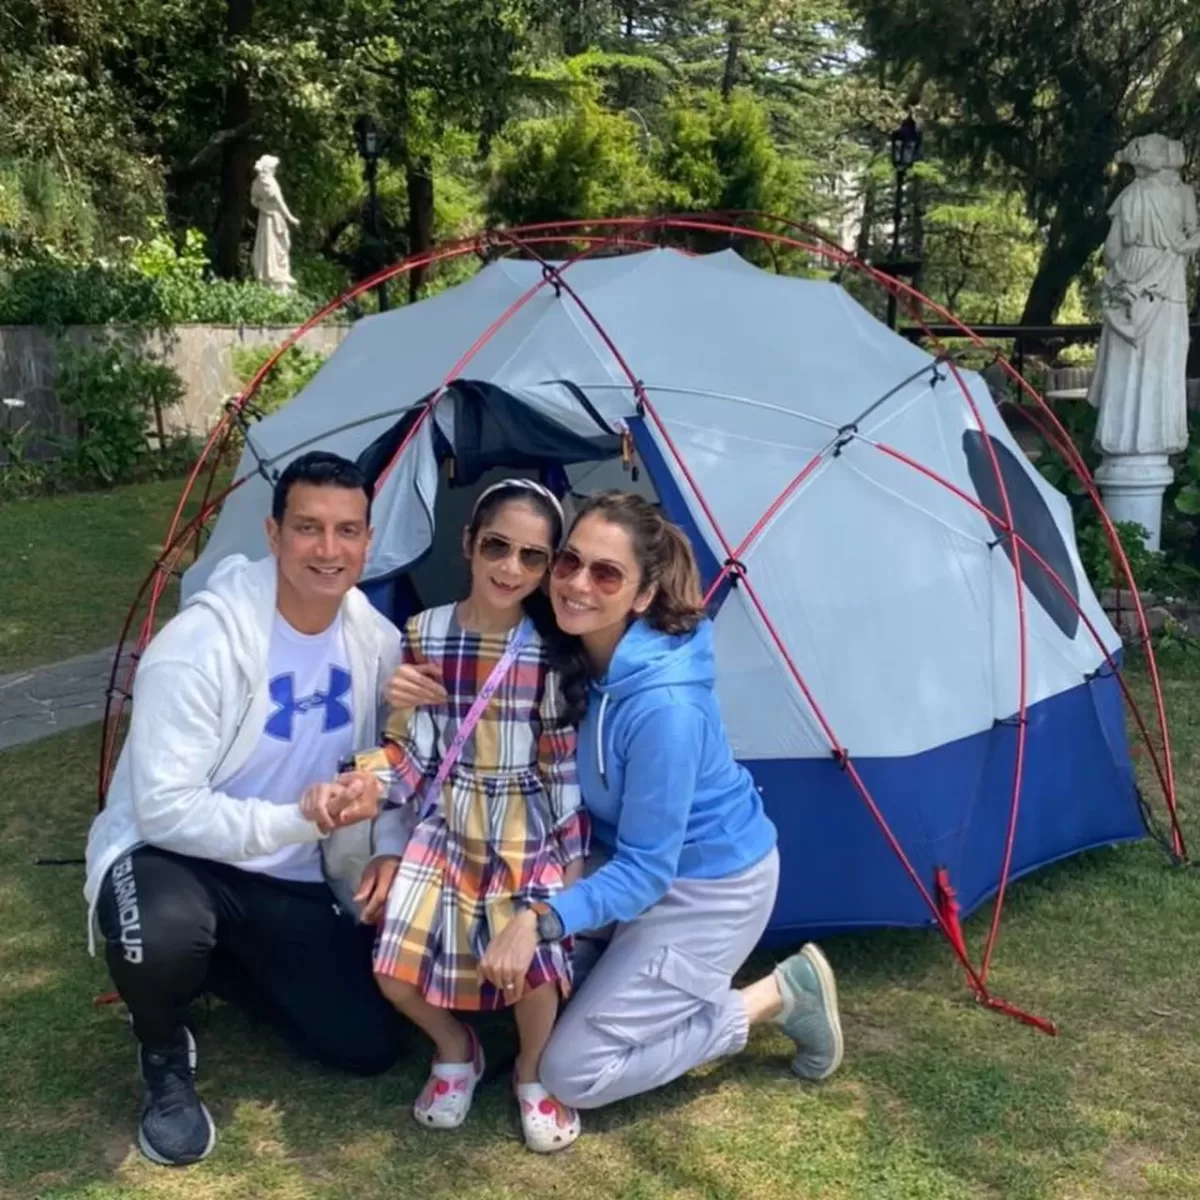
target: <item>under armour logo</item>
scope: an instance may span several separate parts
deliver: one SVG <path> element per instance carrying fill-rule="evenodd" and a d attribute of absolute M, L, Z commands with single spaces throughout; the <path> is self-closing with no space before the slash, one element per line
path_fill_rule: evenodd
<path fill-rule="evenodd" d="M 290 672 L 276 677 L 270 681 L 269 690 L 271 700 L 277 706 L 265 725 L 265 732 L 276 739 L 291 742 L 295 717 L 319 707 L 324 709 L 323 732 L 330 732 L 350 724 L 352 717 L 345 699 L 351 689 L 351 676 L 345 669 L 331 665 L 328 691 L 318 691 L 306 697 L 296 698 L 294 674 Z"/>

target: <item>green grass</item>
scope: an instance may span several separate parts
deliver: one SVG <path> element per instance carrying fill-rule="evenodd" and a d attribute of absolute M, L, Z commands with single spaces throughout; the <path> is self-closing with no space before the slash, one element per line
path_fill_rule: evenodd
<path fill-rule="evenodd" d="M 50 497 L 4 504 L 0 510 L 0 674 L 106 647 L 117 640 L 127 612 L 156 557 L 182 489 L 181 480 L 167 480 L 98 492 Z M 193 501 L 186 514 L 190 517 L 199 506 Z"/>
<path fill-rule="evenodd" d="M 971 1003 L 947 947 L 932 933 L 875 934 L 830 940 L 825 946 L 839 974 L 848 1045 L 845 1068 L 823 1087 L 800 1086 L 786 1070 L 787 1044 L 774 1030 L 756 1031 L 746 1054 L 641 1098 L 585 1117 L 585 1136 L 571 1151 L 547 1162 L 523 1151 L 503 1082 L 486 1085 L 463 1132 L 441 1135 L 417 1129 L 407 1110 L 424 1070 L 423 1060 L 371 1082 L 345 1079 L 298 1062 L 268 1032 L 256 1031 L 229 1008 L 199 1009 L 203 1093 L 221 1129 L 217 1150 L 208 1162 L 182 1172 L 144 1164 L 132 1144 L 137 1098 L 132 1041 L 119 1008 L 91 1003 L 108 986 L 102 965 L 85 957 L 80 869 L 34 866 L 34 858 L 77 855 L 88 824 L 96 730 L 65 734 L 0 758 L 0 1196 L 283 1200 L 419 1196 L 423 1200 L 515 1200 L 544 1194 L 578 1200 L 966 1200 L 1093 1200 L 1200 1196 L 1200 871 L 1174 871 L 1151 843 L 1091 853 L 1022 881 L 1011 892 L 993 978 L 997 994 L 1056 1019 L 1062 1034 L 1052 1039 Z M 1195 679 L 1178 675 L 1169 682 L 1182 801 L 1194 810 L 1200 778 L 1200 702 Z M 503 1021 L 485 1034 L 494 1059 L 509 1041 Z M 971 919 L 967 935 L 978 946 L 989 913 Z M 1187 823 L 1200 846 L 1200 822 Z"/>

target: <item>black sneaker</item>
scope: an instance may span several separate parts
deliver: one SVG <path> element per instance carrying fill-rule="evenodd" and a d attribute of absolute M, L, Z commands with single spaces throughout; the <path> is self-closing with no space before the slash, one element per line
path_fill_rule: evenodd
<path fill-rule="evenodd" d="M 139 1135 L 139 1144 L 143 1154 L 153 1162 L 163 1165 L 187 1165 L 201 1160 L 211 1152 L 216 1138 L 215 1126 L 208 1111 L 195 1092 L 193 1078 L 197 1062 L 196 1044 L 192 1032 L 185 1027 L 176 1046 L 165 1052 L 159 1052 L 140 1047 L 139 1062 L 144 1087 Z"/>

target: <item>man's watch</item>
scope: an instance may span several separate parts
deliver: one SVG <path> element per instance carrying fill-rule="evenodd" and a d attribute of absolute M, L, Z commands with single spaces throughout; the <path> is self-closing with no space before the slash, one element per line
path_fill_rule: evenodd
<path fill-rule="evenodd" d="M 536 927 L 539 939 L 546 942 L 555 942 L 563 939 L 564 929 L 561 918 L 554 908 L 541 901 L 533 901 L 529 907 L 537 916 Z"/>

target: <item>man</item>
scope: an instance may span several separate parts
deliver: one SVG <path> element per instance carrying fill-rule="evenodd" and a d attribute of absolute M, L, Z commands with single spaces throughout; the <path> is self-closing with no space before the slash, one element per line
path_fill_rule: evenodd
<path fill-rule="evenodd" d="M 338 774 L 354 751 L 376 742 L 382 695 L 399 656 L 399 634 L 356 589 L 370 542 L 369 495 L 360 469 L 336 455 L 311 452 L 292 462 L 276 483 L 267 531 L 272 556 L 255 563 L 236 555 L 220 562 L 207 584 L 152 641 L 136 674 L 130 729 L 106 802 L 88 838 L 86 888 L 92 937 L 98 923 L 114 985 L 130 1011 L 144 1083 L 139 1145 L 152 1161 L 178 1166 L 205 1158 L 215 1141 L 214 1123 L 192 1086 L 197 1046 L 182 1016 L 189 1001 L 206 989 L 273 1023 L 297 1050 L 324 1064 L 365 1074 L 387 1070 L 399 1056 L 405 1027 L 375 986 L 370 967 L 372 929 L 395 867 L 384 855 L 401 851 L 406 832 L 379 816 L 380 786 L 373 776 Z"/>

